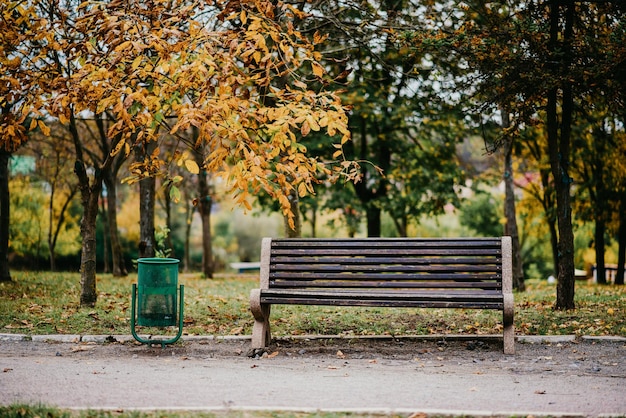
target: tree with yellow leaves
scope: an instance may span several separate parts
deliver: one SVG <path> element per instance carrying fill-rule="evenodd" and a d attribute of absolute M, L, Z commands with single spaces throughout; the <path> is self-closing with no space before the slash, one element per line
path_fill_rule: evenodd
<path fill-rule="evenodd" d="M 29 2 L 15 1 L 3 1 L 0 5 L 0 281 L 11 281 L 8 260 L 10 212 L 9 185 L 9 161 L 12 154 L 28 140 L 27 128 L 48 130 L 43 122 L 35 119 L 42 106 L 38 74 L 36 70 L 27 66 L 31 59 L 35 60 L 41 52 L 38 44 L 44 36 L 43 31 L 45 20 L 36 14 L 36 9 Z"/>
<path fill-rule="evenodd" d="M 293 20 L 305 17 L 296 9 L 282 2 L 250 1 L 213 2 L 209 1 L 136 1 L 84 2 L 71 10 L 59 8 L 55 2 L 40 4 L 48 19 L 48 53 L 46 58 L 48 111 L 68 127 L 74 138 L 76 153 L 75 171 L 79 178 L 84 211 L 81 227 L 83 242 L 81 261 L 81 305 L 92 306 L 96 301 L 95 256 L 95 224 L 97 213 L 97 196 L 102 184 L 101 172 L 109 167 L 114 156 L 122 153 L 127 156 L 137 147 L 151 149 L 131 165 L 131 174 L 125 181 L 132 182 L 154 176 L 167 176 L 170 164 L 178 164 L 197 174 L 200 168 L 191 152 L 182 149 L 170 160 L 164 160 L 160 149 L 164 141 L 184 141 L 191 136 L 181 135 L 192 128 L 198 130 L 197 140 L 206 150 L 202 168 L 226 179 L 239 204 L 249 208 L 250 194 L 263 190 L 279 202 L 285 215 L 293 219 L 288 196 L 294 191 L 302 196 L 311 193 L 319 177 L 338 175 L 349 163 L 333 167 L 308 156 L 306 148 L 297 139 L 314 131 L 324 131 L 341 145 L 349 140 L 345 110 L 337 96 L 331 91 L 309 89 L 309 85 L 325 76 L 315 44 L 324 38 L 318 34 L 311 43 L 294 28 Z M 92 170 L 87 167 L 80 138 L 72 127 L 78 115 L 84 114 L 105 115 L 112 121 L 108 132 L 112 147 L 106 159 Z"/>

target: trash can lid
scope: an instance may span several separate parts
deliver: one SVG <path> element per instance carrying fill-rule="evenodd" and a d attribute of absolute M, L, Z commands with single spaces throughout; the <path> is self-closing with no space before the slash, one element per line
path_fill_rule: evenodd
<path fill-rule="evenodd" d="M 152 258 L 141 258 L 137 259 L 138 263 L 153 264 L 176 264 L 180 262 L 180 260 L 172 258 L 159 258 L 156 257 Z"/>

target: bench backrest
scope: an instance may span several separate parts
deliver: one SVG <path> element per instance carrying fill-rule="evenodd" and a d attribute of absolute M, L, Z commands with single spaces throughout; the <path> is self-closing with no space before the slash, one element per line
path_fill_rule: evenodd
<path fill-rule="evenodd" d="M 507 265 L 510 265 L 510 250 L 503 250 L 503 246 L 510 245 L 510 237 L 497 238 L 382 238 L 348 239 L 264 239 L 262 245 L 261 268 L 261 288 L 282 289 L 296 288 L 321 289 L 360 289 L 369 288 L 381 290 L 438 289 L 495 293 L 510 292 L 510 277 L 503 280 L 503 264 L 506 276 Z"/>

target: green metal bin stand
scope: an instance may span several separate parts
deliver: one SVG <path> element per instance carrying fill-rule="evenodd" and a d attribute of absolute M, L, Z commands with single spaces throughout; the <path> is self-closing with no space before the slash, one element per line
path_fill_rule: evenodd
<path fill-rule="evenodd" d="M 178 278 L 178 268 L 179 260 L 170 258 L 139 258 L 138 263 L 138 283 L 132 285 L 131 331 L 134 338 L 138 341 L 145 344 L 161 344 L 162 348 L 167 344 L 175 343 L 181 337 L 183 329 L 184 295 L 184 286 L 180 285 L 177 290 Z M 143 339 L 136 334 L 136 325 L 160 327 L 173 326 L 178 325 L 178 334 L 172 339 Z"/>

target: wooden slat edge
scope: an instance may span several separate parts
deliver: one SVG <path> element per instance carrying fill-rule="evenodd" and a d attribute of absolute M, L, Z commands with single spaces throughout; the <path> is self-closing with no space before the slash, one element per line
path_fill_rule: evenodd
<path fill-rule="evenodd" d="M 503 236 L 502 239 L 502 285 L 503 293 L 512 293 L 512 244 L 510 236 Z"/>
<path fill-rule="evenodd" d="M 261 250 L 260 263 L 260 289 L 268 289 L 270 282 L 269 274 L 270 270 L 270 266 L 271 246 L 272 238 L 266 237 L 262 239 Z"/>

